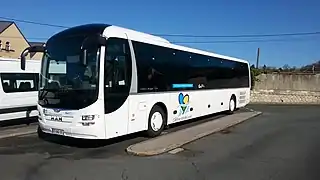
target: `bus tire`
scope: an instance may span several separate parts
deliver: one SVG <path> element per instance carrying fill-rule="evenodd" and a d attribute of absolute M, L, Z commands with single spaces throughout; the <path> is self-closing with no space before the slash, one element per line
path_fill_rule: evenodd
<path fill-rule="evenodd" d="M 236 99 L 234 95 L 232 96 L 231 97 L 229 103 L 229 108 L 227 112 L 227 114 L 233 114 L 236 109 Z"/>
<path fill-rule="evenodd" d="M 42 139 L 45 138 L 45 134 L 41 129 L 39 125 L 38 126 L 37 130 L 38 138 Z"/>
<path fill-rule="evenodd" d="M 148 126 L 147 135 L 150 137 L 155 137 L 160 135 L 164 129 L 166 125 L 167 117 L 167 115 L 162 108 L 156 105 L 151 109 L 148 120 Z"/>

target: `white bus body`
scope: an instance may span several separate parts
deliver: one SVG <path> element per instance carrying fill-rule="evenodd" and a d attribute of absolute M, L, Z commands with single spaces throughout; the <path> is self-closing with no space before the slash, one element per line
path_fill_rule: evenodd
<path fill-rule="evenodd" d="M 21 70 L 20 65 L 20 59 L 0 58 L 0 121 L 4 121 L 20 119 L 38 116 L 37 108 L 38 94 L 38 78 L 40 70 L 41 62 L 40 60 L 28 60 L 27 63 L 28 68 L 24 71 Z"/>
<path fill-rule="evenodd" d="M 231 112 L 238 108 L 243 107 L 250 102 L 250 67 L 247 61 L 190 48 L 173 44 L 162 38 L 116 26 L 100 24 L 90 24 L 76 27 L 60 32 L 49 39 L 46 44 L 46 55 L 43 61 L 40 80 L 39 105 L 39 128 L 42 132 L 78 138 L 91 139 L 107 139 L 146 130 L 151 137 L 159 135 L 165 126 L 171 124 L 227 110 Z M 80 50 L 86 38 L 94 34 L 98 34 L 107 41 L 102 45 L 90 45 L 87 51 Z M 50 74 L 50 64 L 58 62 L 61 68 L 59 77 Z M 83 51 L 87 56 L 83 58 Z"/>

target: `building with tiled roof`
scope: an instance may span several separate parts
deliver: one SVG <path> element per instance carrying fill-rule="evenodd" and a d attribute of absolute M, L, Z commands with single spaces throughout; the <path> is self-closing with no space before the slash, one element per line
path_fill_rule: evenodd
<path fill-rule="evenodd" d="M 32 44 L 35 43 L 39 44 L 43 44 L 45 43 L 37 42 L 30 42 L 25 38 L 23 34 L 14 22 L 10 21 L 0 21 L 0 57 L 5 58 L 13 58 L 15 59 L 20 58 L 20 55 L 23 50 L 28 47 Z M 28 55 L 27 59 L 34 59 L 41 60 L 42 54 L 43 53 L 34 53 Z"/>

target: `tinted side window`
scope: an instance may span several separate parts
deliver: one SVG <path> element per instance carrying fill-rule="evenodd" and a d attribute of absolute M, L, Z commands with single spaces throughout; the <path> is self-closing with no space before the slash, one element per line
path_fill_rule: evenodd
<path fill-rule="evenodd" d="M 225 60 L 221 60 L 221 73 L 223 76 L 221 77 L 222 85 L 220 88 L 233 88 L 237 87 L 238 80 L 236 76 L 235 66 L 236 62 Z"/>
<path fill-rule="evenodd" d="M 194 89 L 200 89 L 207 88 L 208 84 L 208 75 L 210 74 L 211 68 L 207 57 L 202 55 L 191 53 L 187 53 L 188 57 L 186 57 L 188 60 L 188 77 L 188 81 L 189 83 L 194 85 Z"/>
<path fill-rule="evenodd" d="M 212 89 L 231 88 L 248 87 L 249 85 L 248 71 L 246 64 L 227 60 L 219 58 L 202 55 L 158 46 L 137 42 L 133 42 L 137 62 L 138 84 L 138 92 L 163 91 L 174 91 L 188 89 Z"/>
<path fill-rule="evenodd" d="M 133 42 L 137 64 L 138 87 L 138 92 L 162 91 L 164 91 L 167 89 L 167 77 L 166 75 L 168 70 L 170 73 L 170 69 L 164 70 L 171 67 L 167 67 L 165 62 L 171 59 L 169 51 L 162 51 L 161 47 L 154 46 L 149 44 L 146 44 L 138 42 Z"/>
<path fill-rule="evenodd" d="M 172 49 L 162 47 L 138 42 L 133 42 L 137 64 L 138 84 L 138 92 L 153 92 L 166 91 L 186 89 L 191 89 L 182 87 L 177 88 L 173 85 L 180 84 L 185 84 L 189 82 L 189 74 L 190 70 L 188 60 L 189 62 L 189 53 Z"/>
<path fill-rule="evenodd" d="M 38 89 L 38 85 L 39 79 L 38 74 L 34 73 L 1 73 L 1 81 L 3 89 L 3 90 L 5 93 L 24 92 L 37 91 Z"/>
<path fill-rule="evenodd" d="M 213 89 L 228 88 L 232 88 L 249 87 L 249 81 L 247 64 L 243 63 L 226 60 L 225 59 L 215 58 L 209 57 L 211 62 L 210 67 L 210 72 L 207 77 L 208 79 L 208 87 L 206 88 Z"/>
<path fill-rule="evenodd" d="M 171 89 L 173 90 L 185 90 L 193 89 L 197 88 L 194 86 L 198 80 L 198 76 L 197 71 L 198 73 L 195 63 L 197 62 L 195 57 L 194 57 L 192 53 L 183 51 L 177 50 L 174 57 L 172 64 L 174 63 L 174 68 L 175 74 L 172 74 L 172 77 L 176 77 L 177 79 L 171 84 L 178 84 L 194 85 L 192 86 L 179 86 L 176 88 Z M 167 65 L 171 67 L 171 64 Z"/>
<path fill-rule="evenodd" d="M 243 81 L 243 86 L 241 87 L 249 87 L 250 83 L 249 80 L 250 82 L 249 75 L 250 72 L 248 64 L 244 63 L 242 63 L 242 69 L 241 67 L 242 71 L 243 77 L 242 83 Z"/>

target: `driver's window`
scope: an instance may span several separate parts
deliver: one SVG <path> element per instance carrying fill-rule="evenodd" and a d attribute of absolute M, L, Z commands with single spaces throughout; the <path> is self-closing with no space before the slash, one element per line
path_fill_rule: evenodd
<path fill-rule="evenodd" d="M 105 87 L 108 88 L 117 89 L 117 91 L 121 90 L 125 91 L 129 91 L 130 84 L 131 78 L 131 59 L 128 41 L 124 39 L 114 38 L 110 38 L 107 45 L 106 49 L 105 66 Z"/>

